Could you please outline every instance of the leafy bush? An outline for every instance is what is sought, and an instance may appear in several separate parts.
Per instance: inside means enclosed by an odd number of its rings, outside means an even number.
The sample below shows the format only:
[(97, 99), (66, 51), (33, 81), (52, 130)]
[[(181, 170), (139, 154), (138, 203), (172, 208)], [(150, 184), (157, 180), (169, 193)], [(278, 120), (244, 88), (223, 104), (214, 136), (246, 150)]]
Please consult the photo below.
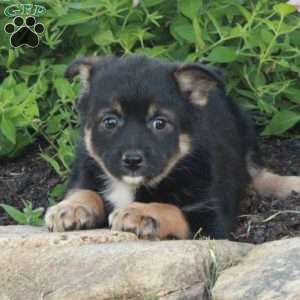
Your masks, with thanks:
[[(137, 7), (133, 7), (132, 0), (88, 0), (84, 1), (66, 0), (38, 1), (47, 8), (47, 13), (38, 20), (46, 26), (40, 46), (34, 49), (21, 47), (16, 49), (10, 48), (8, 35), (4, 31), (0, 30), (0, 114), (0, 157), (14, 156), (28, 144), (33, 142), (38, 136), (42, 136), (48, 141), (51, 150), (42, 155), (62, 177), (67, 174), (74, 148), (74, 142), (78, 135), (78, 123), (74, 108), (74, 99), (79, 87), (77, 83), (69, 83), (62, 75), (67, 64), (75, 58), (84, 55), (98, 55), (138, 53), (169, 60), (191, 61), (200, 60), (219, 65), (225, 70), (228, 91), (242, 106), (252, 111), (258, 125), (263, 126), (262, 135), (283, 135), (300, 120), (300, 89), (299, 85), (300, 63), (300, 18), (294, 7), (276, 0), (247, 1), (235, 0), (206, 1), (200, 0), (141, 0)], [(0, 18), (0, 28), (12, 20), (2, 14)], [(8, 2), (0, 3), (1, 11), (7, 6)]]
[(27, 201), (28, 202), (24, 202), (24, 206), (23, 211), (21, 211), (12, 206), (5, 204), (0, 204), (0, 208), (1, 206), (5, 211), (13, 220), (19, 224), (24, 225), (42, 226), (44, 223), (42, 216), (44, 209), (42, 208), (37, 208), (33, 209), (32, 204), (31, 202)]

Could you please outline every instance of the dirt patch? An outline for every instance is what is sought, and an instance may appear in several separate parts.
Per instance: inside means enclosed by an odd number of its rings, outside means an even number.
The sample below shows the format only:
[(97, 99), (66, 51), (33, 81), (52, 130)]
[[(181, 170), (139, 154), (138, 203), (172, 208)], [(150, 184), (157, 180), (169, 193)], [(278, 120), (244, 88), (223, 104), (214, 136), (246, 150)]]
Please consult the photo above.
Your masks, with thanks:
[[(244, 202), (243, 209), (236, 230), (232, 235), (234, 240), (253, 243), (261, 243), (287, 237), (300, 236), (300, 195), (294, 194), (284, 200), (271, 197), (261, 197), (251, 190)], [(38, 147), (31, 147), (23, 156), (15, 160), (7, 161), (0, 161), (0, 203), (4, 203), (12, 205), (19, 208), (23, 206), (22, 200), (28, 200), (32, 201), (34, 207), (48, 207), (48, 193), (56, 184), (60, 182), (60, 179), (44, 160), (39, 157), (39, 151)], [(300, 140), (261, 139), (260, 144), (263, 156), (267, 167), (283, 175), (300, 175)], [(0, 225), (14, 224), (14, 222), (4, 214), (3, 210), (0, 207)]]
[[(262, 197), (253, 191), (249, 191), (247, 197), (243, 202), (243, 206), (236, 231), (233, 234), (233, 239), (237, 241), (254, 243), (258, 244), (268, 241), (276, 240), (288, 237), (300, 236), (300, 194), (295, 193), (284, 199), (280, 199), (273, 197)], [(261, 152), (267, 168), (281, 175), (291, 175), (300, 176), (300, 140), (260, 139), (260, 146)]]
[[(0, 161), (0, 203), (4, 203), (19, 208), (23, 208), (23, 201), (30, 201), (33, 203), (33, 207), (48, 207), (48, 193), (56, 184), (60, 182), (60, 178), (56, 174), (51, 168), (46, 161), (39, 157), (40, 147), (35, 145), (28, 148), (25, 154), (16, 159), (12, 160)], [(0, 207), (0, 225), (4, 225), (15, 224), (15, 222), (5, 214)]]
[(280, 199), (272, 197), (261, 197), (251, 190), (248, 194), (247, 201), (249, 205), (246, 211), (244, 207), (243, 213), (239, 217), (239, 221), (236, 230), (233, 234), (233, 239), (237, 241), (254, 243), (258, 244), (269, 241), (290, 237), (300, 236), (300, 194), (295, 193), (285, 199)]

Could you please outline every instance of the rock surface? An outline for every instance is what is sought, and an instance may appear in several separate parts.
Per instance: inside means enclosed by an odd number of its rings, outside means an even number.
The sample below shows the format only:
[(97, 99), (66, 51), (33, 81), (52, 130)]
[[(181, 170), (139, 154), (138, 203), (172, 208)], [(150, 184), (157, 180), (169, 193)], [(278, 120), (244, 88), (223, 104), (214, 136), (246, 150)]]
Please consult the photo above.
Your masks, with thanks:
[(25, 299), (40, 300), (112, 300), (116, 299), (143, 300), (262, 300), (300, 300), (300, 238), (296, 238), (267, 243), (259, 246), (223, 241), (202, 240), (198, 241), (163, 241), (159, 242), (139, 241), (134, 234), (107, 230), (94, 230), (58, 233), (48, 233), (46, 229), (27, 226), (0, 226), (0, 300), (21, 300)]
[(126, 299), (171, 300), (208, 299), (210, 290), (214, 282), (217, 273), (230, 266), (237, 264), (253, 247), (252, 245), (235, 243), (227, 241), (168, 241), (156, 242), (136, 241), (136, 237), (132, 234), (111, 232), (107, 230), (97, 230), (63, 233), (47, 233), (44, 229), (25, 226), (0, 227), (0, 300), (42, 299), (47, 300), (101, 300)]
[(29, 226), (15, 226), (11, 225), (9, 226), (0, 226), (0, 249), (14, 247), (34, 247), (67, 246), (78, 246), (92, 244), (98, 244), (126, 241), (139, 240), (133, 233), (120, 232), (102, 229), (100, 235), (98, 230), (90, 230), (73, 232), (49, 233), (46, 228)]
[(264, 244), (253, 249), (245, 258), (241, 263), (222, 272), (213, 289), (213, 299), (218, 300), (296, 300), (300, 299), (300, 238), (293, 238), (291, 239), (281, 240)]

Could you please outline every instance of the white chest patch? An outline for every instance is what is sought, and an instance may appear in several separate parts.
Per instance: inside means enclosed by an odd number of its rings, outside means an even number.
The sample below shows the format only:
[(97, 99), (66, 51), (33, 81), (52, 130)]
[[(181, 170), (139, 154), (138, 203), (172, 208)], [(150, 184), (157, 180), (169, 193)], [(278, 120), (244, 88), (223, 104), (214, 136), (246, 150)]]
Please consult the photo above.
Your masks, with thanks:
[(108, 182), (107, 190), (104, 193), (105, 199), (111, 202), (116, 210), (118, 208), (123, 208), (127, 206), (129, 204), (135, 200), (136, 186), (132, 185), (119, 181), (115, 180)]

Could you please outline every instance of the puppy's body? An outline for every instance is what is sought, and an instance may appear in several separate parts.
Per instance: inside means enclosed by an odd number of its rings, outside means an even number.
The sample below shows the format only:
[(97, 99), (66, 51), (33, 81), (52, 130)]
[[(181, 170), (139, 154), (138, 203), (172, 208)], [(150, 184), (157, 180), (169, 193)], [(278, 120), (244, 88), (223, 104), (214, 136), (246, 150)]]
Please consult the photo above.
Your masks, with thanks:
[(67, 70), (72, 75), (80, 72), (85, 85), (79, 104), (82, 122), (82, 138), (79, 144), (69, 186), (70, 194), (84, 190), (95, 192), (104, 206), (104, 213), (85, 214), (89, 220), (93, 219), (92, 225), (86, 225), (76, 214), (75, 209), (69, 216), (73, 222), (67, 222), (70, 226), (65, 226), (68, 205), (66, 200), (47, 213), (46, 221), (51, 230), (67, 230), (84, 227), (105, 226), (109, 223), (115, 229), (133, 231), (145, 238), (165, 238), (169, 236), (180, 238), (191, 237), (200, 230), (202, 234), (215, 238), (227, 238), (234, 225), (239, 203), (248, 185), (263, 171), (260, 161), (255, 140), (255, 135), (249, 122), (232, 100), (226, 96), (223, 84), (217, 72), (197, 63), (185, 66), (164, 63), (143, 57), (133, 56), (121, 59), (114, 58), (78, 61)]
[(190, 153), (179, 162), (163, 180), (153, 186), (138, 186), (126, 183), (115, 182), (109, 178), (87, 151), (83, 141), (79, 147), (72, 173), (70, 184), (70, 189), (89, 189), (99, 192), (105, 201), (108, 215), (114, 208), (126, 207), (131, 201), (148, 202), (161, 202), (174, 204), (182, 209), (191, 227), (191, 233), (195, 233), (201, 226), (205, 234), (217, 237), (222, 237), (231, 230), (239, 201), (241, 199), (247, 185), (250, 181), (246, 165), (246, 157), (253, 145), (246, 143), (242, 137), (251, 134), (247, 128), (246, 121), (240, 114), (233, 115), (231, 111), (236, 109), (233, 103), (218, 91), (218, 96), (208, 104), (205, 118), (195, 121), (194, 126), (195, 135)]

